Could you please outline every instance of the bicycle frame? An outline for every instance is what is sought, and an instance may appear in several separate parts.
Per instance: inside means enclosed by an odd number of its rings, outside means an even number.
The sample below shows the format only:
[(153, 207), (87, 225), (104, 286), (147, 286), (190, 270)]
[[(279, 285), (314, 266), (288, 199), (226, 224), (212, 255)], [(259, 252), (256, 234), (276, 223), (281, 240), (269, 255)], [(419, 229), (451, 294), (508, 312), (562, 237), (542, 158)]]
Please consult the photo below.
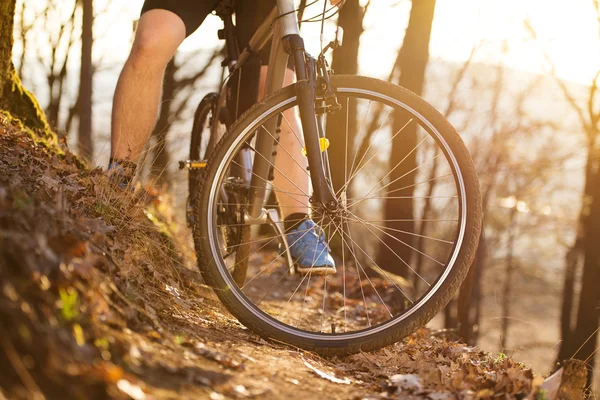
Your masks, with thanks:
[[(277, 0), (277, 5), (257, 30), (231, 70), (231, 75), (239, 70), (252, 54), (259, 52), (273, 37), (265, 88), (265, 96), (284, 87), (284, 79), (289, 55), (293, 55), (297, 81), (296, 87), (298, 104), (313, 188), (313, 204), (321, 205), (329, 209), (336, 209), (337, 201), (332, 189), (326, 178), (319, 140), (323, 129), (319, 129), (315, 115), (315, 89), (316, 81), (315, 60), (307, 56), (301, 36), (293, 0)], [(267, 184), (275, 141), (270, 132), (275, 132), (277, 128), (277, 121), (269, 121), (265, 126), (266, 131), (258, 132), (255, 149), (261, 156), (255, 157), (252, 165), (250, 157), (242, 157), (242, 162), (246, 171), (252, 170), (250, 181), (248, 219), (252, 220), (263, 219), (265, 212), (264, 206), (267, 194)]]

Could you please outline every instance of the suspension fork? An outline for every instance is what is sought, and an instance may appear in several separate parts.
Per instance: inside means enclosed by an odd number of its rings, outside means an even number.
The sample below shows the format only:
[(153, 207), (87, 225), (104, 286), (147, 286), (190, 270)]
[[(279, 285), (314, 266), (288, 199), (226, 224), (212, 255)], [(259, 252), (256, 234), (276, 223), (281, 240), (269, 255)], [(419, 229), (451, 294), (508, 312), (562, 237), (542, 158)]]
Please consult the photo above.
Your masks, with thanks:
[(324, 135), (323, 128), (317, 118), (315, 107), (316, 71), (315, 60), (311, 57), (307, 57), (302, 38), (298, 35), (291, 35), (285, 38), (289, 51), (294, 57), (297, 78), (296, 91), (299, 110), (313, 190), (312, 202), (318, 205), (322, 205), (329, 209), (336, 209), (338, 202), (331, 186), (326, 177), (325, 167), (321, 153), (320, 137)]
[[(299, 35), (288, 35), (281, 40), (284, 46), (285, 52), (279, 52), (278, 56), (273, 55), (277, 53), (272, 51), (269, 72), (277, 75), (274, 80), (281, 86), (283, 82), (287, 54), (293, 55), (297, 78), (296, 91), (298, 106), (307, 155), (313, 191), (311, 202), (334, 210), (337, 206), (338, 202), (332, 188), (327, 179), (320, 144), (320, 137), (324, 134), (323, 127), (319, 128), (319, 124), (316, 116), (315, 109), (316, 69), (314, 59), (306, 56), (303, 40)], [(277, 121), (273, 119), (265, 123), (265, 128), (257, 132), (256, 150), (260, 155), (255, 156), (254, 160), (249, 197), (251, 199), (247, 216), (252, 219), (258, 219), (263, 217), (264, 204), (266, 197), (267, 180), (270, 167), (273, 160), (272, 154), (276, 144), (271, 134), (275, 134), (277, 127)]]

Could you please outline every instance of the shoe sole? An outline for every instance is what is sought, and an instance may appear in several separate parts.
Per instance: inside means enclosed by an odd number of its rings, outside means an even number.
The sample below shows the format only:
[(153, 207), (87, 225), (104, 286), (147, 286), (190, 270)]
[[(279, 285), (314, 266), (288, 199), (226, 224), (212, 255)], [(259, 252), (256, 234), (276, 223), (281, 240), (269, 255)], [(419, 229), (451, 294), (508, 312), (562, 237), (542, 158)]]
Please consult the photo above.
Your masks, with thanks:
[(296, 265), (296, 271), (301, 275), (306, 275), (310, 273), (313, 275), (333, 275), (337, 272), (335, 267), (329, 266), (310, 267), (305, 267), (298, 265)]

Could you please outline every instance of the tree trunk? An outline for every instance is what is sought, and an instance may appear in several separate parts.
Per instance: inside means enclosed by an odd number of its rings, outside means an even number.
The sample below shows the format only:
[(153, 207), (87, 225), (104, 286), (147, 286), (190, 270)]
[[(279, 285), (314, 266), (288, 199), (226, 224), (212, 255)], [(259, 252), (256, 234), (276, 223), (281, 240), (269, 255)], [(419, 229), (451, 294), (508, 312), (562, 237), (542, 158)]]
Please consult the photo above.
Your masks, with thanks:
[(168, 167), (170, 160), (170, 156), (167, 146), (167, 135), (170, 128), (172, 103), (175, 96), (176, 86), (175, 74), (177, 69), (174, 58), (168, 65), (165, 74), (165, 78), (163, 92), (163, 101), (161, 110), (158, 121), (152, 134), (155, 142), (152, 153), (152, 160), (150, 169), (152, 178), (154, 179), (156, 184), (164, 184), (169, 185), (171, 180), (168, 175)]
[(573, 321), (573, 317), (575, 313), (577, 304), (575, 293), (575, 283), (577, 272), (581, 265), (581, 261), (584, 251), (585, 227), (590, 216), (589, 210), (585, 203), (592, 195), (593, 165), (594, 163), (591, 151), (588, 151), (585, 173), (585, 183), (582, 198), (582, 208), (580, 212), (578, 223), (577, 236), (573, 245), (567, 253), (561, 312), (561, 337), (562, 339), (558, 355), (557, 362), (561, 362), (572, 357), (577, 350), (579, 346), (574, 343), (573, 338), (575, 327)]
[(507, 344), (509, 321), (511, 311), (512, 289), (512, 278), (514, 274), (515, 267), (514, 254), (514, 244), (516, 236), (516, 221), (517, 211), (516, 206), (511, 209), (509, 220), (507, 246), (507, 252), (505, 260), (505, 278), (503, 287), (502, 302), (502, 313), (501, 326), (500, 343), (501, 351), (505, 352)]
[[(333, 184), (336, 191), (344, 185), (346, 177), (346, 142), (349, 150), (348, 159), (352, 159), (351, 149), (353, 149), (354, 139), (356, 132), (356, 104), (355, 100), (340, 101), (343, 110), (327, 116), (327, 136), (331, 143), (331, 148), (336, 150), (328, 152), (329, 162), (332, 167), (331, 171)], [(338, 24), (344, 31), (343, 45), (333, 51), (332, 60), (332, 68), (335, 74), (345, 74), (356, 75), (358, 71), (358, 60), (360, 37), (363, 32), (363, 22), (365, 11), (358, 0), (347, 0), (340, 11)], [(348, 131), (348, 138), (345, 137)]]
[(79, 123), (78, 136), (78, 154), (88, 160), (93, 159), (92, 122), (92, 106), (93, 84), (93, 62), (92, 58), (94, 13), (93, 8), (93, 0), (82, 0), (83, 17), (82, 18), (82, 42), (81, 69), (78, 104)]
[[(400, 75), (399, 84), (417, 94), (422, 94), (424, 84), (425, 72), (429, 57), (429, 45), (436, 1), (432, 0), (413, 1), (409, 21), (402, 47), (399, 54), (400, 68)], [(395, 182), (387, 187), (388, 192), (394, 192), (393, 197), (410, 197), (406, 199), (388, 199), (384, 205), (385, 220), (413, 220), (413, 202), (410, 198), (413, 194), (413, 188), (400, 189), (414, 184), (415, 174), (406, 174), (415, 168), (417, 152), (413, 152), (407, 157), (417, 144), (417, 126), (413, 121), (393, 140), (390, 161), (390, 170), (398, 165), (390, 175), (390, 182)], [(413, 246), (413, 236), (405, 234), (395, 233), (392, 237), (385, 235), (379, 249), (378, 264), (383, 268), (401, 276), (407, 277), (408, 273), (406, 265), (398, 260), (394, 252), (406, 262), (410, 264), (414, 251), (407, 246)], [(387, 222), (388, 232), (395, 232), (399, 231), (414, 232), (415, 225), (413, 221), (404, 222)], [(410, 116), (404, 111), (397, 111), (394, 116), (392, 132), (397, 133), (410, 120)]]
[(573, 344), (571, 338), (573, 334), (574, 330), (573, 318), (575, 302), (575, 281), (581, 257), (582, 249), (582, 241), (579, 237), (573, 246), (568, 252), (566, 258), (566, 263), (561, 310), (560, 330), (562, 339), (557, 359), (558, 362), (568, 359), (572, 356), (577, 349), (573, 348)]
[[(600, 278), (600, 248), (597, 241), (600, 236), (600, 160), (595, 156), (589, 182), (590, 192), (588, 209), (584, 203), (584, 213), (589, 213), (585, 219), (583, 244), (584, 248), (584, 261), (581, 291), (577, 315), (577, 323), (573, 338), (573, 347), (580, 350), (573, 357), (585, 361), (589, 367), (594, 365), (594, 351), (596, 347), (600, 315)], [(591, 381), (592, 373), (591, 367), (588, 380)]]
[(482, 229), (475, 259), (460, 290), (458, 300), (458, 319), (459, 335), (461, 340), (469, 345), (475, 345), (478, 337), (481, 305), (481, 280), (483, 268), (486, 262), (487, 254), (487, 243), (484, 229)]
[(457, 302), (454, 297), (449, 303), (443, 310), (444, 320), (444, 328), (448, 330), (455, 331), (458, 329), (458, 311)]
[(45, 117), (39, 106), (35, 97), (23, 88), (12, 61), (13, 33), (16, 0), (3, 0), (0, 4), (0, 109), (7, 111), (16, 117), (20, 118), (26, 126), (36, 129), (39, 135), (48, 138), (56, 138), (49, 130)]

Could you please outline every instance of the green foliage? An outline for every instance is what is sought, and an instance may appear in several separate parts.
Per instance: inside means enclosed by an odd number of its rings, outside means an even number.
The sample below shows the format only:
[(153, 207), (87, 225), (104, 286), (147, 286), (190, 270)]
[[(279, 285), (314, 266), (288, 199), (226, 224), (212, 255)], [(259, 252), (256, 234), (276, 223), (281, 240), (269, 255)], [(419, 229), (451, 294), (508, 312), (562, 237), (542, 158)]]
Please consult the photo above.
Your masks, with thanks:
[(0, 124), (6, 126), (12, 126), (21, 131), (26, 133), (30, 137), (39, 145), (52, 151), (60, 156), (64, 156), (65, 154), (64, 150), (59, 145), (57, 136), (48, 129), (47, 131), (40, 134), (41, 131), (33, 129), (25, 123), (23, 119), (16, 113), (0, 109)]
[(103, 338), (99, 338), (95, 339), (94, 344), (97, 348), (104, 350), (108, 350), (110, 346), (110, 342), (108, 338), (104, 337)]
[(502, 363), (504, 360), (508, 358), (507, 355), (501, 352), (495, 357), (494, 362), (497, 363)]
[(0, 99), (0, 108), (19, 118), (27, 127), (35, 130), (38, 135), (43, 138), (56, 140), (56, 136), (51, 130), (46, 119), (45, 115), (34, 96), (23, 87), (14, 66), (10, 65), (9, 71), (2, 71), (0, 72), (9, 74), (1, 81), (5, 82), (4, 87), (0, 88), (2, 92), (2, 99)]
[(27, 195), (28, 194), (22, 191), (15, 191), (13, 194), (13, 205), (17, 210), (21, 211), (25, 211), (29, 209), (33, 203), (33, 199)]
[(174, 343), (178, 345), (181, 345), (186, 342), (186, 340), (184, 336), (178, 335), (174, 337)]
[(80, 318), (79, 305), (79, 301), (78, 292), (74, 288), (70, 287), (66, 289), (59, 287), (60, 306), (62, 319), (66, 322), (76, 321)]
[(536, 396), (536, 400), (550, 400), (549, 393), (544, 389), (540, 389)]

